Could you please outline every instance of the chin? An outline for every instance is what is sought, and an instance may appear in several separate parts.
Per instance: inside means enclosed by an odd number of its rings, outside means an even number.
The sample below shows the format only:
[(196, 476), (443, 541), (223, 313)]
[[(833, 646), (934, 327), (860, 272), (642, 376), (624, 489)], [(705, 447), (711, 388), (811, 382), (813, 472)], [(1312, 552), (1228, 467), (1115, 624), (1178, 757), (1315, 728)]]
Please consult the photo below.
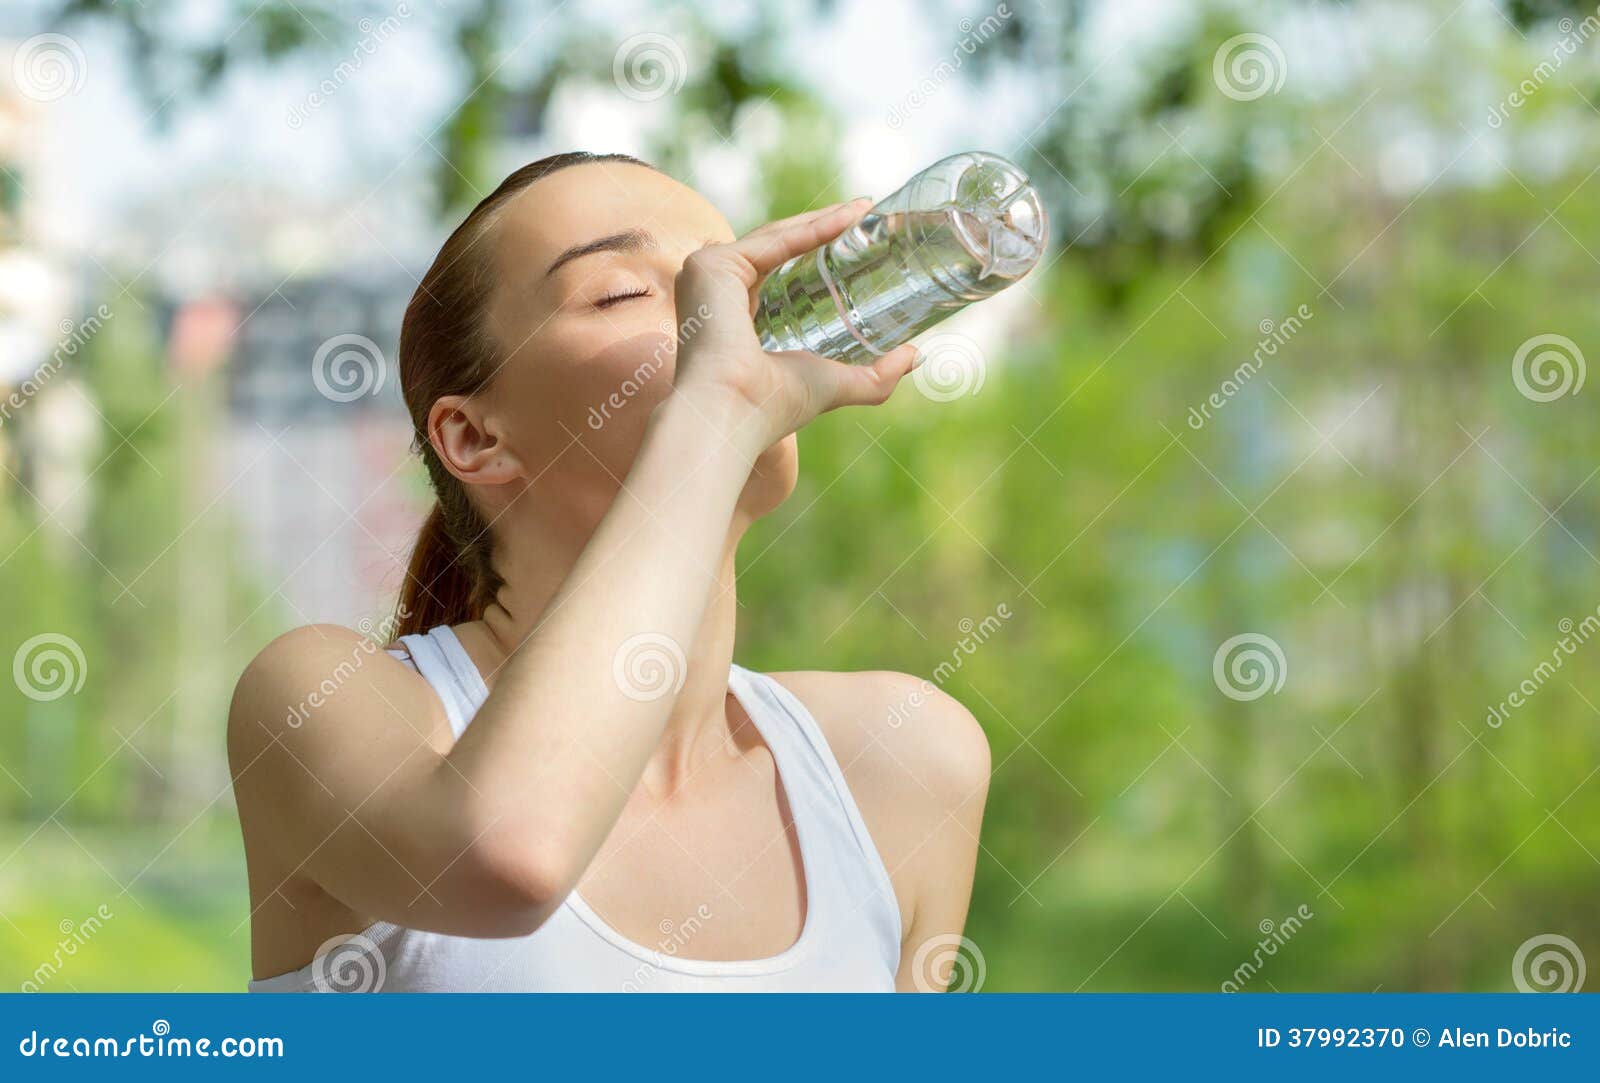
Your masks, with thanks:
[(782, 504), (795, 489), (798, 478), (798, 463), (797, 440), (793, 433), (764, 451), (756, 460), (739, 501), (739, 508), (753, 519), (768, 514)]

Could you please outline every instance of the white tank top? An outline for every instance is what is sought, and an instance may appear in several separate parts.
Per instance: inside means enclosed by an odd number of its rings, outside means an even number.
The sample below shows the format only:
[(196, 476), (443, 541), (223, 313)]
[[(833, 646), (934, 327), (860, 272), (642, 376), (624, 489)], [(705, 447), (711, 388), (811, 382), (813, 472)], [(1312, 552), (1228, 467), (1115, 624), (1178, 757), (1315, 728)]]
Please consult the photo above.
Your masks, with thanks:
[[(713, 961), (692, 958), (694, 931), (706, 921), (726, 919), (707, 912), (663, 918), (657, 944), (638, 944), (613, 929), (574, 891), (542, 926), (528, 936), (500, 939), (472, 938), (421, 931), (379, 921), (354, 936), (332, 940), (302, 969), (248, 984), (251, 992), (377, 991), (444, 992), (892, 991), (900, 957), (901, 919), (892, 883), (818, 724), (796, 697), (771, 677), (732, 665), (728, 685), (769, 748), (795, 823), (806, 886), (806, 914), (797, 942), (778, 955), (753, 960)], [(401, 637), (405, 650), (390, 650), (427, 680), (443, 702), (453, 733), (458, 739), (489, 693), (481, 675), (450, 627), (441, 625), (424, 634)]]

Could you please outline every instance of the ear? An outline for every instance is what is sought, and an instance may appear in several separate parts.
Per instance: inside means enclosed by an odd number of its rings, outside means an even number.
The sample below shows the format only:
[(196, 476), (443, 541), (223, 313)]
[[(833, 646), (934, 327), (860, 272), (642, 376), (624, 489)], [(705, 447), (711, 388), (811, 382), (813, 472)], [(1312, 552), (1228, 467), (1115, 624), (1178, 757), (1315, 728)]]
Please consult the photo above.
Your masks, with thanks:
[(443, 465), (454, 476), (466, 484), (499, 485), (524, 477), (523, 464), (504, 438), (498, 419), (487, 415), (482, 403), (468, 396), (450, 395), (437, 399), (430, 408), (427, 423), (428, 438)]

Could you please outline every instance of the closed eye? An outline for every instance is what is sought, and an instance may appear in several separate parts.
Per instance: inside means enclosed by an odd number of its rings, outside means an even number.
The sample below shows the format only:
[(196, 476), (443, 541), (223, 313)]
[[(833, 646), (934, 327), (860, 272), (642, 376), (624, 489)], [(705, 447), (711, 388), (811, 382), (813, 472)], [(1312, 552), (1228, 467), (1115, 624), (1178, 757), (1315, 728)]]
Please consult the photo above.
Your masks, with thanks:
[(606, 308), (625, 300), (647, 296), (650, 292), (645, 287), (636, 289), (620, 291), (608, 294), (594, 302), (595, 308)]

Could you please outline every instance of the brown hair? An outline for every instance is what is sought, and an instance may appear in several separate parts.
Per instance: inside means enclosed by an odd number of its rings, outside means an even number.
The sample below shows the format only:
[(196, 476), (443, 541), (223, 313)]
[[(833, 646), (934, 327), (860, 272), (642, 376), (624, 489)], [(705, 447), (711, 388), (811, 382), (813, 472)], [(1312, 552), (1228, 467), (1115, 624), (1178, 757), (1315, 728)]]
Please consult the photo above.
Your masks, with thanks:
[(446, 470), (427, 436), (427, 418), (434, 403), (443, 396), (475, 394), (489, 382), (504, 358), (485, 329), (484, 312), (494, 289), (491, 262), (480, 242), (494, 225), (498, 210), (524, 189), (545, 176), (570, 166), (598, 162), (646, 163), (627, 155), (571, 152), (549, 156), (518, 168), (476, 206), (448, 237), (409, 302), (402, 321), (398, 357), (401, 388), (414, 427), (414, 450), (421, 455), (437, 500), (424, 523), (412, 553), (396, 611), (396, 636), (423, 632), (440, 624), (454, 624), (479, 618), (504, 582), (494, 568), (490, 526), (469, 496), (466, 486)]

